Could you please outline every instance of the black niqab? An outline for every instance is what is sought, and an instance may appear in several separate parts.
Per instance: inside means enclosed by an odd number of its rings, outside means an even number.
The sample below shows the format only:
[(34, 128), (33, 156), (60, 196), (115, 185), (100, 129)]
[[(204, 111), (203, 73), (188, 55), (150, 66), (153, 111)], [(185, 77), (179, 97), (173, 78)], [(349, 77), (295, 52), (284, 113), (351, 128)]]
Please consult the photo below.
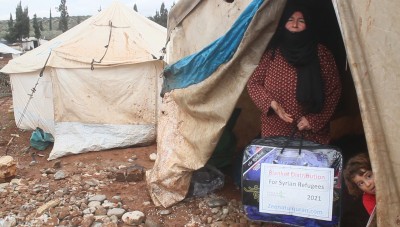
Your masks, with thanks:
[[(316, 35), (313, 30), (310, 15), (307, 9), (301, 6), (290, 5), (285, 8), (278, 30), (279, 42), (275, 48), (279, 48), (281, 50), (282, 54), (287, 61), (296, 68), (297, 74), (296, 99), (307, 113), (318, 113), (322, 110), (324, 102), (324, 85), (321, 76), (321, 69), (318, 54), (318, 43), (316, 37)], [(304, 18), (306, 23), (306, 30), (299, 32), (291, 32), (286, 29), (285, 25), (289, 18), (296, 11), (302, 12)]]

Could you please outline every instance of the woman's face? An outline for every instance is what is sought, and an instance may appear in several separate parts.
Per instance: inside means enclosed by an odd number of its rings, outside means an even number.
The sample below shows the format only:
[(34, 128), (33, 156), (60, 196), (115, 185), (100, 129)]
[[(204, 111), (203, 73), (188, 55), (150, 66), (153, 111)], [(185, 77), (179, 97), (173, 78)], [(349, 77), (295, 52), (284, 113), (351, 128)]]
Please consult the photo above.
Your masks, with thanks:
[(292, 15), (288, 20), (285, 25), (285, 28), (291, 32), (300, 32), (305, 30), (306, 29), (306, 25), (305, 20), (302, 13), (298, 11), (297, 11), (292, 14)]
[(372, 171), (364, 171), (366, 172), (362, 175), (356, 175), (353, 179), (353, 181), (363, 192), (371, 194), (375, 194), (375, 185)]

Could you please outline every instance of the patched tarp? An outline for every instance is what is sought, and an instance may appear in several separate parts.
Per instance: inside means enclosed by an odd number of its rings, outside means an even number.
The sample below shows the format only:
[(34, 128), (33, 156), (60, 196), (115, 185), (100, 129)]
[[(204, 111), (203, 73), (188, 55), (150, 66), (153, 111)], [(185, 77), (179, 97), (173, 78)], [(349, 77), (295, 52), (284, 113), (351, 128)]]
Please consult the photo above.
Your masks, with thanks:
[[(155, 205), (169, 206), (185, 198), (190, 182), (191, 172), (204, 166), (216, 145), (225, 125), (231, 114), (246, 84), (247, 80), (256, 66), (268, 42), (274, 32), (284, 5), (276, 1), (263, 1), (255, 0), (253, 4), (247, 5), (242, 2), (240, 6), (251, 7), (241, 12), (256, 11), (248, 26), (243, 26), (244, 32), (243, 38), (229, 61), (221, 65), (209, 76), (199, 83), (180, 89), (176, 89), (165, 95), (159, 119), (158, 132), (158, 157), (152, 170), (147, 172), (147, 180), (151, 196)], [(191, 14), (191, 18), (201, 21), (204, 17), (209, 18), (210, 8), (221, 10), (215, 14), (223, 16), (226, 11), (223, 7), (218, 8), (216, 5), (221, 3), (206, 3), (202, 1)], [(232, 7), (232, 11), (238, 13), (237, 6)], [(179, 42), (174, 43), (172, 38), (173, 46), (178, 46)], [(226, 45), (217, 41), (215, 45)], [(184, 28), (176, 28), (184, 33)], [(234, 24), (234, 20), (226, 23)], [(203, 26), (199, 23), (194, 26)], [(214, 25), (220, 23), (213, 21)], [(235, 19), (240, 16), (235, 14)], [(228, 26), (225, 31), (230, 30)]]

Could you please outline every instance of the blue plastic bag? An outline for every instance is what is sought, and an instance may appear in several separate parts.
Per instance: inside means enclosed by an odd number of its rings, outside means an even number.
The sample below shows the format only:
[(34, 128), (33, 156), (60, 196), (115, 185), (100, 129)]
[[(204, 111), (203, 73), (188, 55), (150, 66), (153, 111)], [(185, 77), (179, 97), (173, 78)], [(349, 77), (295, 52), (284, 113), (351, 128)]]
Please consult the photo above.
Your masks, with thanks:
[(37, 127), (36, 130), (33, 131), (30, 140), (30, 146), (38, 150), (45, 150), (50, 144), (54, 142), (54, 137), (49, 133), (45, 133), (41, 128)]

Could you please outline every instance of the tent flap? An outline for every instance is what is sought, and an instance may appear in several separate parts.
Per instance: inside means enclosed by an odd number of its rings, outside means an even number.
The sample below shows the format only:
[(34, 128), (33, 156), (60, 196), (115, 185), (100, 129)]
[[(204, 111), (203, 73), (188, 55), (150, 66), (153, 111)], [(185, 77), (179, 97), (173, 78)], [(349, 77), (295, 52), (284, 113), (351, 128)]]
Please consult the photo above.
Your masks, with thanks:
[(164, 74), (165, 77), (163, 86), (162, 95), (174, 89), (187, 87), (193, 84), (199, 83), (209, 77), (220, 65), (225, 63), (230, 60), (238, 47), (249, 24), (255, 14), (263, 1), (264, 0), (255, 0), (247, 7), (225, 35), (218, 39), (214, 42), (197, 53), (184, 58), (172, 65), (166, 67)]
[[(258, 10), (254, 15), (238, 46), (231, 59), (217, 68), (210, 76), (201, 82), (184, 88), (173, 90), (165, 95), (159, 120), (158, 133), (158, 147), (157, 160), (152, 170), (147, 171), (146, 178), (151, 197), (156, 205), (167, 207), (179, 202), (185, 197), (190, 184), (191, 172), (204, 166), (210, 157), (229, 118), (244, 88), (248, 78), (256, 67), (269, 40), (272, 36), (278, 22), (277, 18), (281, 14), (285, 1), (263, 1)], [(211, 12), (198, 10), (210, 2), (204, 1), (192, 13), (192, 17), (185, 20), (201, 18), (203, 13), (209, 16)], [(176, 30), (176, 37), (180, 37), (179, 32), (188, 33), (195, 32), (188, 22), (186, 27)], [(247, 6), (258, 8), (258, 4), (251, 4)], [(214, 45), (225, 45), (221, 42)], [(212, 15), (219, 15), (213, 11)], [(172, 43), (175, 36), (171, 36)], [(215, 40), (208, 40), (211, 44)], [(196, 75), (186, 74), (190, 77)], [(214, 3), (210, 3), (210, 9)], [(227, 32), (230, 27), (226, 27)], [(264, 16), (271, 15), (271, 17)], [(213, 9), (222, 10), (217, 8)]]

